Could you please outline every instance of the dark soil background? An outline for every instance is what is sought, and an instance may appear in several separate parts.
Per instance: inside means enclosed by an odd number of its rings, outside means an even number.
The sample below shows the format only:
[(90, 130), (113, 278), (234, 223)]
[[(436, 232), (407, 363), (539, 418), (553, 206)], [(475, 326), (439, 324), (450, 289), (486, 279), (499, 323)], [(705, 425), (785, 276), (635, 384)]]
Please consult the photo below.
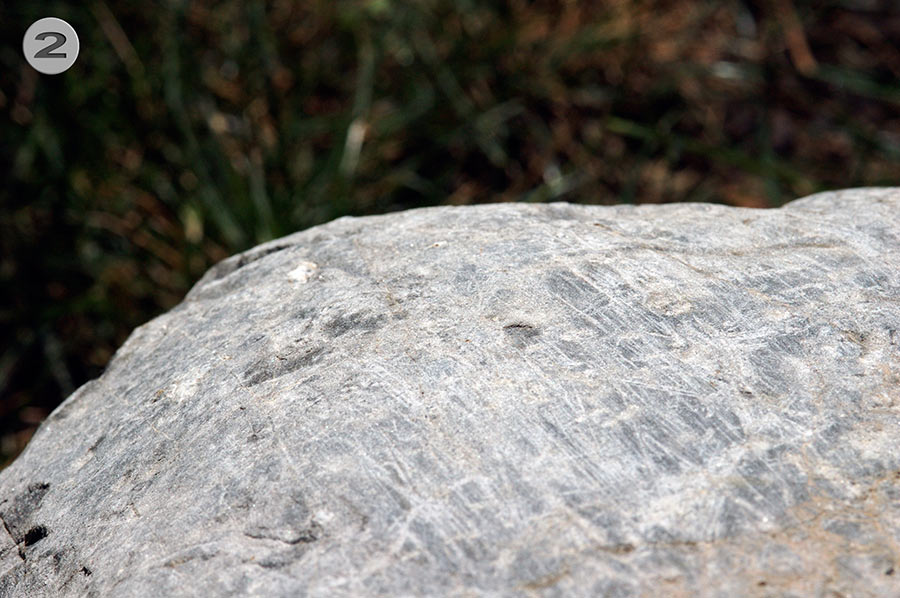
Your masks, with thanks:
[[(20, 451), (41, 420), (76, 387), (98, 374), (133, 328), (174, 305), (212, 263), (260, 242), (347, 214), (371, 214), (427, 205), (511, 201), (568, 201), (590, 203), (699, 201), (768, 208), (816, 191), (851, 186), (900, 184), (900, 2), (889, 0), (642, 1), (578, 2), (379, 0), (107, 2), (3, 2), (0, 14), (0, 468)], [(46, 15), (67, 19), (80, 35), (81, 51), (75, 66), (61, 76), (41, 76), (24, 62), (21, 39), (29, 24)]]

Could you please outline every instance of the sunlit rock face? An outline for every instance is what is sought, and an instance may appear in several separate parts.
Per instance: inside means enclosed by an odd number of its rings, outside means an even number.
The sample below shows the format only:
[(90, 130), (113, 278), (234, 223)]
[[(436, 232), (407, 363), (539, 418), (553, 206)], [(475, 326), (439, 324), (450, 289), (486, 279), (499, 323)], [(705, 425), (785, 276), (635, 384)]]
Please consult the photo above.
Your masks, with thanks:
[(900, 596), (900, 189), (865, 189), (821, 194), (766, 211), (697, 204), (651, 206), (497, 205), (431, 208), (366, 218), (345, 218), (255, 248), (213, 267), (178, 307), (136, 330), (100, 378), (83, 386), (49, 417), (19, 460), (0, 474), (0, 596), (611, 596)]

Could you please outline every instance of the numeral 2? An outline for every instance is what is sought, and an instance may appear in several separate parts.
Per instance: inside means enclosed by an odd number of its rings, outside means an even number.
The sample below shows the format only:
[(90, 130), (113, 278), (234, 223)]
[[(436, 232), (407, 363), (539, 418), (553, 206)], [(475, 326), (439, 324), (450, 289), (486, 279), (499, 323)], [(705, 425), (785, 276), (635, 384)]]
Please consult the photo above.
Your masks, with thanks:
[(66, 41), (66, 37), (62, 33), (56, 32), (44, 32), (39, 34), (34, 38), (41, 42), (49, 37), (53, 37), (57, 40), (55, 42), (37, 52), (34, 57), (37, 58), (66, 58), (67, 54), (63, 52), (51, 52), (54, 50), (64, 45)]

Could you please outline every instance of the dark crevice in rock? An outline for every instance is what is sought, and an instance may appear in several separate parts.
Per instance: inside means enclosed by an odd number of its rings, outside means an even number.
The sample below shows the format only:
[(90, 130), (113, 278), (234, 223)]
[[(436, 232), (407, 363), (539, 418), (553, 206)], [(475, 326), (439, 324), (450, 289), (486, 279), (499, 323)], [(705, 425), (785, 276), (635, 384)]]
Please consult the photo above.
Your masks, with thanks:
[(275, 356), (261, 360), (250, 367), (244, 372), (244, 379), (247, 386), (252, 386), (282, 376), (299, 369), (313, 364), (319, 361), (325, 352), (324, 347), (315, 347), (287, 356)]
[(20, 557), (25, 560), (25, 548), (38, 542), (50, 533), (44, 525), (28, 526), (33, 513), (37, 510), (50, 487), (50, 483), (40, 482), (28, 484), (26, 489), (11, 500), (3, 503), (4, 507), (0, 514), (0, 519), (6, 532), (16, 545)]
[(24, 546), (30, 546), (36, 544), (49, 535), (49, 531), (44, 525), (37, 525), (28, 530), (23, 539)]
[(19, 557), (24, 561), (26, 560), (25, 554), (22, 547), (18, 541), (4, 518), (2, 513), (0, 513), (0, 523), (2, 523), (4, 529), (9, 536), (17, 547), (17, 552)]
[(258, 260), (273, 254), (295, 246), (295, 244), (280, 244), (273, 246), (258, 250), (252, 250), (221, 262), (212, 268), (211, 276), (207, 282), (214, 282), (219, 280)]
[(602, 551), (613, 554), (622, 555), (629, 554), (635, 551), (636, 547), (630, 543), (622, 543), (618, 544), (599, 546), (597, 548)]
[(516, 323), (512, 324), (504, 325), (504, 330), (512, 331), (519, 330), (532, 330), (535, 328), (530, 325), (522, 323)]
[(296, 533), (285, 537), (278, 534), (262, 530), (245, 531), (244, 535), (253, 539), (278, 541), (288, 545), (307, 544), (315, 542), (320, 538), (322, 531), (321, 525), (313, 520), (308, 527), (296, 531)]
[(255, 261), (272, 254), (294, 246), (293, 244), (281, 244), (271, 247), (269, 247), (259, 251), (242, 254), (238, 258), (235, 270), (239, 269)]

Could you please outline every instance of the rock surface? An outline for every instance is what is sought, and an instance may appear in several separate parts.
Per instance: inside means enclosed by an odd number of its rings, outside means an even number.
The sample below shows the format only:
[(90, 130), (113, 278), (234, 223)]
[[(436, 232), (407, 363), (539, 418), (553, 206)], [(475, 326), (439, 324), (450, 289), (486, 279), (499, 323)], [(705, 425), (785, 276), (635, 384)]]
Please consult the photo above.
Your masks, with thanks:
[(900, 596), (900, 189), (867, 189), (821, 194), (766, 211), (697, 204), (600, 207), (561, 204), (431, 208), (377, 217), (341, 219), (255, 248), (215, 266), (176, 308), (134, 331), (101, 378), (80, 388), (46, 420), (23, 455), (0, 476), (0, 596), (643, 596)]

